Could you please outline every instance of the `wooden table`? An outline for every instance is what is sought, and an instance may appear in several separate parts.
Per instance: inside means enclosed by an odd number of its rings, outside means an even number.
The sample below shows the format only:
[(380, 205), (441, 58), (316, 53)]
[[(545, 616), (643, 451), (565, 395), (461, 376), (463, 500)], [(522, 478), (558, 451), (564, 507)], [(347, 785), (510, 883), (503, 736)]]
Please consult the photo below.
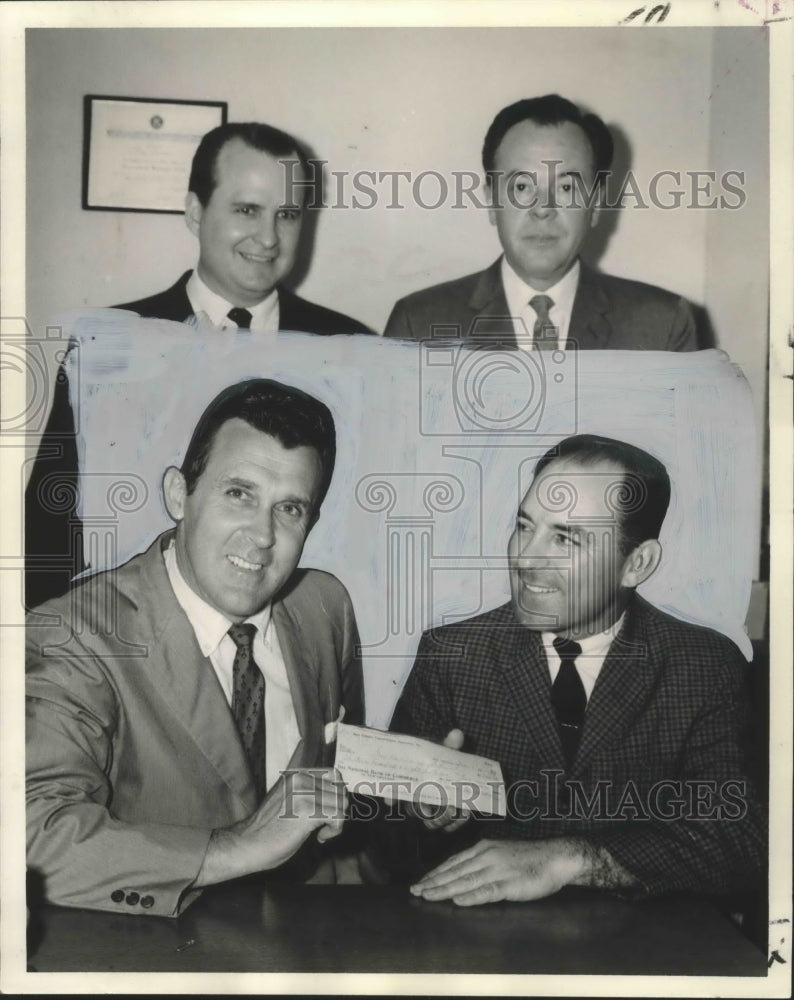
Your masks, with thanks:
[(237, 884), (211, 888), (177, 920), (44, 907), (34, 915), (29, 962), (30, 971), (115, 971), (376, 973), (605, 974), (765, 976), (766, 957), (745, 939), (733, 923), (705, 901), (676, 899), (627, 902), (594, 891), (571, 889), (537, 903), (504, 903), (463, 910), (450, 903), (428, 903), (412, 898), (405, 889), (368, 886), (327, 886), (269, 887)]

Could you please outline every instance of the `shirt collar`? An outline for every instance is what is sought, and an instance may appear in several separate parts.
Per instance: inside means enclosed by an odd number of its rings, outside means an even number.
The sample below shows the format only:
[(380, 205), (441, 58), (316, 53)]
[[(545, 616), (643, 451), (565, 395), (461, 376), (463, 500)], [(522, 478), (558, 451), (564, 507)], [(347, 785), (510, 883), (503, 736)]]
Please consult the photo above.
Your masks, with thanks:
[[(618, 634), (624, 622), (626, 612), (624, 611), (616, 622), (602, 632), (576, 640), (581, 648), (581, 656), (604, 658), (613, 641)], [(559, 659), (559, 654), (552, 643), (558, 634), (547, 632), (542, 632), (541, 637), (547, 656), (551, 653)]]
[[(207, 658), (215, 653), (231, 625), (231, 621), (201, 598), (187, 583), (178, 566), (174, 541), (173, 540), (163, 554), (167, 573), (176, 598), (186, 615), (193, 629), (202, 654)], [(255, 625), (264, 638), (271, 620), (271, 605), (267, 604), (263, 609), (245, 620)]]
[[(227, 326), (234, 328), (233, 322), (229, 320), (227, 314), (234, 305), (215, 292), (202, 280), (196, 267), (189, 278), (185, 289), (194, 313), (197, 317), (203, 312), (214, 326), (221, 327)], [(251, 329), (258, 332), (277, 332), (279, 327), (279, 305), (277, 289), (273, 289), (262, 301), (253, 306), (247, 307), (252, 316)]]
[(520, 316), (523, 310), (533, 296), (541, 294), (547, 295), (554, 301), (554, 307), (570, 315), (577, 288), (580, 271), (580, 264), (578, 259), (565, 275), (554, 285), (544, 291), (540, 291), (525, 282), (515, 271), (503, 255), (501, 263), (501, 276), (510, 316)]

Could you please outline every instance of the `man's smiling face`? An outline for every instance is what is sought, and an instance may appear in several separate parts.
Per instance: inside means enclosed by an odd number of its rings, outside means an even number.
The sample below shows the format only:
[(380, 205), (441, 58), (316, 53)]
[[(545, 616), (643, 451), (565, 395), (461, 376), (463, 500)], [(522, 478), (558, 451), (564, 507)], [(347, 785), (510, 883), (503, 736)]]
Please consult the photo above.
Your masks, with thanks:
[(311, 447), (284, 448), (277, 439), (239, 419), (234, 417), (221, 425), (213, 440), (206, 466), (188, 495), (183, 474), (173, 467), (167, 471), (164, 484), (168, 511), (177, 522), (176, 552), (179, 569), (192, 590), (233, 622), (240, 622), (259, 611), (280, 591), (297, 567), (308, 531), (316, 519), (316, 501), (322, 477), (322, 465), (318, 453)]
[(236, 306), (249, 307), (263, 300), (290, 272), (294, 264), (301, 229), (303, 188), (297, 181), (303, 179), (298, 159), (282, 161), (235, 138), (228, 141), (220, 150), (215, 166), (216, 185), (206, 206), (202, 206), (195, 193), (189, 192), (186, 202), (186, 220), (188, 227), (199, 240), (198, 274), (212, 290)]
[(609, 499), (624, 481), (625, 472), (606, 462), (583, 467), (574, 460), (558, 459), (551, 462), (533, 482), (520, 506), (508, 549), (512, 603), (517, 620), (531, 629), (555, 632), (577, 639), (603, 631), (619, 618), (626, 603), (627, 555), (621, 552), (620, 524)]

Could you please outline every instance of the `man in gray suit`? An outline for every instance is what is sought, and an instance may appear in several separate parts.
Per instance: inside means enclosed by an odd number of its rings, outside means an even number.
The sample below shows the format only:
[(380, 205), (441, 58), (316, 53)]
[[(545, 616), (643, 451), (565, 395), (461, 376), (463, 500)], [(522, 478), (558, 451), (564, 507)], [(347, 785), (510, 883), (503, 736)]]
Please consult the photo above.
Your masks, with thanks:
[(330, 574), (297, 568), (307, 534), (316, 520), (332, 474), (335, 456), (335, 427), (328, 407), (303, 392), (268, 380), (252, 379), (227, 388), (210, 405), (198, 423), (180, 469), (169, 467), (164, 476), (165, 505), (177, 525), (120, 568), (92, 577), (30, 615), (27, 624), (27, 800), (28, 866), (42, 877), (45, 899), (60, 905), (176, 917), (202, 887), (274, 868), (296, 880), (336, 881), (339, 871), (329, 841), (341, 832), (346, 797), (332, 777), (334, 721), (363, 722), (363, 690), (354, 612), (344, 586)]
[(395, 303), (384, 334), (388, 337), (422, 340), (436, 336), (468, 338), (505, 348), (628, 349), (687, 351), (697, 349), (694, 319), (689, 305), (680, 297), (655, 286), (596, 273), (578, 257), (590, 230), (598, 223), (598, 201), (613, 154), (613, 141), (607, 125), (594, 114), (582, 114), (574, 104), (555, 94), (518, 101), (498, 112), (484, 140), (482, 159), (491, 205), (488, 218), (496, 228), (505, 254), (484, 271), (415, 292)]

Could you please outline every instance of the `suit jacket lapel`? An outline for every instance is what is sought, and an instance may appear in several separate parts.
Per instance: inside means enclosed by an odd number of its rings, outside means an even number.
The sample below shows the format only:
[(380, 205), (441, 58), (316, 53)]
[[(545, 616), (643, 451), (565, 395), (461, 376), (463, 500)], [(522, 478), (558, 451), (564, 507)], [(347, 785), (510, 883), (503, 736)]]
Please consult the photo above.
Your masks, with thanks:
[[(477, 341), (482, 340), (485, 345), (496, 346), (517, 347), (514, 328), (507, 303), (501, 278), (501, 256), (488, 268), (477, 276), (472, 292), (466, 305), (471, 311), (471, 321), (463, 335)], [(473, 322), (479, 317), (476, 327)]]
[(187, 294), (187, 284), (192, 272), (187, 270), (178, 280), (172, 288), (167, 294), (171, 297), (173, 304), (173, 317), (183, 321), (194, 315), (193, 308)]
[(307, 325), (303, 300), (286, 288), (279, 287), (278, 291), (279, 309), (279, 330), (304, 330)]
[[(612, 333), (612, 328), (609, 317), (612, 308), (610, 299), (597, 272), (580, 261), (580, 275), (573, 306), (566, 349), (607, 349)], [(467, 304), (472, 313), (472, 321), (478, 316), (483, 318), (474, 331), (470, 325), (465, 335), (470, 336), (480, 332), (484, 341), (493, 343), (495, 338), (502, 346), (518, 347), (501, 277), (501, 256), (487, 269), (479, 274)]]
[(551, 703), (551, 686), (547, 661), (539, 633), (519, 625), (511, 629), (500, 629), (495, 637), (498, 659), (498, 669), (502, 670), (510, 708), (518, 717), (537, 750), (544, 767), (564, 768), (564, 759), (556, 721)]
[(300, 741), (290, 761), (289, 767), (316, 766), (320, 763), (327, 763), (324, 739), (324, 725), (318, 689), (318, 679), (316, 667), (310, 656), (311, 645), (302, 634), (302, 629), (282, 600), (273, 604), (273, 617), (285, 666), (300, 736)]
[(175, 716), (189, 733), (197, 746), (230, 788), (237, 794), (247, 811), (251, 811), (258, 802), (247, 763), (228, 704), (209, 660), (202, 655), (191, 626), (175, 599), (162, 558), (162, 542), (174, 533), (170, 532), (159, 538), (146, 554), (142, 579), (142, 605), (138, 612), (150, 615), (157, 653), (149, 657), (149, 662), (158, 675), (155, 679)]
[(580, 261), (580, 274), (570, 322), (566, 349), (603, 349), (608, 347), (612, 329), (608, 316), (611, 309), (611, 302), (597, 273)]
[(588, 703), (582, 737), (573, 770), (575, 774), (603, 744), (620, 743), (625, 728), (637, 717), (639, 707), (647, 698), (655, 680), (656, 670), (647, 654), (647, 640), (638, 608), (630, 606), (623, 626), (610, 647)]
[(478, 274), (471, 294), (468, 301), (468, 306), (476, 313), (482, 313), (486, 312), (490, 315), (508, 315), (508, 309), (501, 278), (501, 256), (489, 267)]

